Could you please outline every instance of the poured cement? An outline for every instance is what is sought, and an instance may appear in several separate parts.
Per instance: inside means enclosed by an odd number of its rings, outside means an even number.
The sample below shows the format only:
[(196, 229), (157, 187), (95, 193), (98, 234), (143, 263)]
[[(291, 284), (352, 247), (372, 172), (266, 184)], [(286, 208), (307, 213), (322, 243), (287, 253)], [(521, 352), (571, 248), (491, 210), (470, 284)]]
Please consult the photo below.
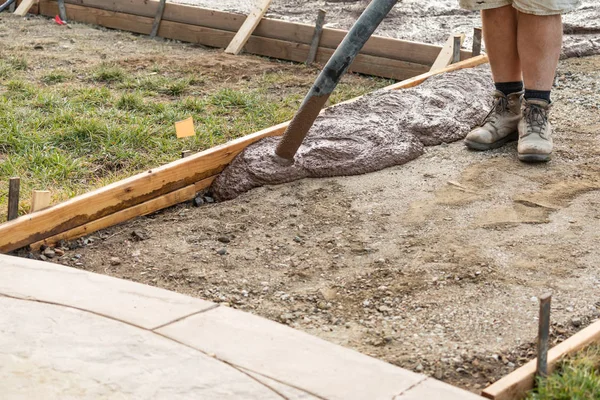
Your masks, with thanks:
[(220, 175), (210, 189), (218, 200), (229, 200), (255, 187), (285, 183), (301, 179), (363, 174), (406, 163), (422, 155), (425, 147), (461, 140), (471, 128), (479, 123), (489, 109), (492, 86), (488, 67), (484, 66), (432, 77), (416, 88), (397, 91), (377, 91), (354, 102), (337, 106), (327, 110), (318, 118), (298, 152), (293, 165), (285, 166), (275, 161), (272, 156), (280, 138), (266, 138), (246, 148)]

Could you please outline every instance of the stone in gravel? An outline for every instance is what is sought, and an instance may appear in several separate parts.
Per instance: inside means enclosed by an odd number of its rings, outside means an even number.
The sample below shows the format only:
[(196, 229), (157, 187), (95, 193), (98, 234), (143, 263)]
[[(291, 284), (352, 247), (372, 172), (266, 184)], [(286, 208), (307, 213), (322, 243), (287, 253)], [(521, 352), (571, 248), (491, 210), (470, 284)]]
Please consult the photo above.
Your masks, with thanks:
[(56, 253), (52, 248), (47, 248), (46, 250), (45, 248), (43, 255), (51, 259), (55, 257)]
[(116, 266), (121, 265), (121, 259), (118, 257), (111, 257), (109, 261), (111, 266)]
[(205, 202), (211, 204), (209, 203), (214, 203), (215, 201), (213, 197), (209, 196), (205, 196), (204, 199)]
[(43, 254), (42, 253), (39, 257), (39, 259), (43, 261), (47, 261), (49, 259)]
[(581, 318), (577, 317), (575, 317), (571, 319), (571, 324), (575, 327), (580, 327), (582, 325), (582, 321)]
[(193, 199), (192, 203), (195, 207), (199, 207), (205, 203), (203, 196), (197, 196)]
[(144, 241), (149, 239), (150, 237), (150, 233), (144, 230), (134, 230), (131, 235), (132, 235), (133, 239), (137, 241)]
[(295, 236), (294, 239), (295, 242), (297, 243), (301, 243), (303, 242), (301, 238), (299, 236)]
[(228, 236), (224, 235), (219, 237), (218, 238), (217, 240), (222, 243), (229, 243), (231, 242), (231, 238)]
[(337, 293), (335, 289), (331, 288), (324, 288), (319, 290), (324, 299), (328, 301), (331, 301), (336, 299), (337, 297)]
[(65, 251), (60, 248), (55, 248), (54, 250), (56, 255), (60, 257), (62, 257), (65, 253)]
[(223, 256), (227, 254), (227, 249), (223, 248), (221, 248), (217, 250), (217, 254)]

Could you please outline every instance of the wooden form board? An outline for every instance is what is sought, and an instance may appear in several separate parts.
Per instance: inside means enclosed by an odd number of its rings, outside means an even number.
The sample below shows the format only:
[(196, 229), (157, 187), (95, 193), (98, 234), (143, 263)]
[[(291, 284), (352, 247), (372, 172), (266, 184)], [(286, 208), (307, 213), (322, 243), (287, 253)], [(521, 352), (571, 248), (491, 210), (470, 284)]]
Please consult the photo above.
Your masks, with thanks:
[(260, 22), (262, 18), (266, 13), (268, 8), (270, 5), (272, 0), (256, 0), (257, 2), (232, 40), (227, 47), (225, 51), (227, 53), (236, 55), (240, 53), (250, 37)]
[[(169, 21), (187, 25), (216, 29), (221, 31), (236, 32), (240, 29), (246, 17), (245, 15), (171, 3), (167, 3), (163, 15), (163, 21)], [(361, 52), (363, 54), (406, 61), (431, 66), (443, 47), (434, 45), (377, 36), (373, 36), (365, 45)], [(310, 45), (314, 32), (314, 25), (263, 18), (255, 29), (253, 36), (275, 39), (294, 43)], [(65, 0), (65, 3), (150, 18), (155, 17), (159, 4), (157, 0)], [(319, 47), (335, 49), (341, 42), (348, 31), (338, 29), (324, 28)], [(199, 37), (197, 43), (215, 47), (227, 47), (233, 36), (223, 45), (216, 45), (204, 42)], [(460, 55), (462, 60), (470, 57), (471, 53), (463, 50)], [(147, 34), (151, 31), (149, 27), (145, 32), (134, 31)], [(178, 25), (178, 30), (186, 28)]]
[[(76, 197), (47, 209), (0, 225), (0, 252), (8, 252), (57, 235), (127, 209), (216, 176), (247, 146), (265, 137), (282, 135), (290, 122), (286, 122), (255, 133), (142, 173), (88, 193)], [(488, 62), (487, 56), (483, 55), (450, 66), (446, 69), (426, 73), (402, 82), (387, 87), (388, 91), (416, 86), (432, 76), (450, 71), (477, 66)]]
[(45, 209), (49, 207), (51, 202), (51, 195), (50, 191), (44, 190), (33, 190), (32, 195), (30, 212), (33, 213)]
[[(525, 398), (526, 392), (533, 388), (535, 380), (536, 366), (537, 359), (534, 359), (505, 377), (483, 390), (482, 395), (483, 397), (495, 400), (519, 400)], [(577, 333), (563, 342), (548, 351), (548, 372), (552, 373), (557, 364), (561, 359), (582, 349), (593, 343), (600, 342), (600, 320)]]
[(437, 69), (445, 68), (452, 63), (455, 50), (455, 46), (456, 42), (455, 38), (458, 36), (460, 37), (460, 46), (464, 41), (465, 37), (464, 33), (459, 35), (451, 35), (447, 40), (445, 44), (432, 66), (430, 70), (433, 71)]
[(37, 0), (23, 0), (19, 5), (15, 11), (14, 14), (20, 16), (25, 16), (30, 10), (36, 1)]
[[(70, 20), (99, 25), (112, 28), (147, 34), (151, 31), (154, 18), (145, 17), (93, 8), (68, 4), (66, 5)], [(359, 54), (351, 66), (350, 71), (400, 80), (420, 74), (429, 70), (427, 65), (420, 64), (365, 54)], [(234, 32), (183, 24), (165, 20), (164, 15), (157, 35), (164, 37), (216, 47), (225, 47), (234, 36)], [(310, 50), (310, 45), (257, 36), (251, 36), (246, 46), (246, 50), (251, 53), (276, 58), (299, 62), (305, 62)], [(43, 0), (40, 3), (40, 14), (48, 16), (56, 15), (58, 8), (57, 1)], [(317, 55), (317, 62), (325, 64), (335, 50), (321, 47)]]

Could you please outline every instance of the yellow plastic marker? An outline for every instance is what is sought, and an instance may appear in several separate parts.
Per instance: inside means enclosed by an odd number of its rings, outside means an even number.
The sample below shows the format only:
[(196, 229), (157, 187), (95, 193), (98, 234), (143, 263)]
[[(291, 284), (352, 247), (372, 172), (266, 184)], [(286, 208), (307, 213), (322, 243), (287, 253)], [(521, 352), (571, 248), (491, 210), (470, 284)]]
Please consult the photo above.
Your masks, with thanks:
[(176, 134), (178, 138), (188, 137), (191, 136), (195, 136), (195, 132), (193, 118), (191, 117), (187, 119), (182, 121), (180, 121), (175, 123), (176, 130)]

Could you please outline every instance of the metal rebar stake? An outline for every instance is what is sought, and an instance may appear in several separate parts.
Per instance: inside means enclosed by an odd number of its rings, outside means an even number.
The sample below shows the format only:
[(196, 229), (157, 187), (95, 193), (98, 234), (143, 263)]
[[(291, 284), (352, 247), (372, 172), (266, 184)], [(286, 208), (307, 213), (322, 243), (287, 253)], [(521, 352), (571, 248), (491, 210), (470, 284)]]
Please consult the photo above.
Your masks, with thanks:
[(548, 366), (547, 359), (549, 344), (550, 318), (551, 302), (552, 294), (547, 294), (540, 297), (539, 323), (538, 332), (537, 355), (537, 368), (536, 375), (542, 377), (546, 377), (548, 373)]
[(286, 130), (275, 152), (278, 159), (283, 163), (292, 163), (295, 155), (327, 100), (364, 45), (398, 0), (373, 0), (359, 18), (338, 47), (322, 71)]

